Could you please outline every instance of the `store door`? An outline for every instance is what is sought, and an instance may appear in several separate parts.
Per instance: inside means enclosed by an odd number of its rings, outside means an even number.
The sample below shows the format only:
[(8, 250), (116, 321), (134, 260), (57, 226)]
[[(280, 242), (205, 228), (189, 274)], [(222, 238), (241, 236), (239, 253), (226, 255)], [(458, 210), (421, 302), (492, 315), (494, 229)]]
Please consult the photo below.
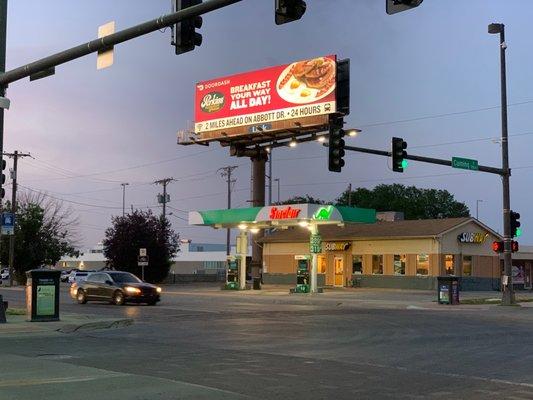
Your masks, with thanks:
[(341, 257), (335, 257), (334, 260), (334, 286), (338, 286), (342, 287), (343, 286), (344, 274), (344, 267), (343, 258)]

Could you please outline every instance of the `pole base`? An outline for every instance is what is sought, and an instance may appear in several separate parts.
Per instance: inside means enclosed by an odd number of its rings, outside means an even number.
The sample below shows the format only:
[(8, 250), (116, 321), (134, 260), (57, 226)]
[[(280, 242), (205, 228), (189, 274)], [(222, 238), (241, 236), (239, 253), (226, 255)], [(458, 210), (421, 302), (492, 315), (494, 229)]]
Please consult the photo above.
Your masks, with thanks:
[(514, 292), (512, 292), (508, 290), (504, 290), (502, 294), (502, 300), (501, 305), (504, 306), (509, 306), (516, 305), (516, 301), (515, 299)]

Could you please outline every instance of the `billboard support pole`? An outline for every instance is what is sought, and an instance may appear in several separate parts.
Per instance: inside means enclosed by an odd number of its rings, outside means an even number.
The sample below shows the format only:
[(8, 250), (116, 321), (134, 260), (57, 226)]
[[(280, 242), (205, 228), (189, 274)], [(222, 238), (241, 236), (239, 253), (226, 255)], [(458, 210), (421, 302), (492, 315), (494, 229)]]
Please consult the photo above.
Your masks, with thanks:
[[(257, 149), (256, 154), (251, 156), (252, 172), (253, 177), (252, 196), (252, 205), (255, 207), (261, 207), (265, 206), (265, 168), (268, 157), (268, 153), (262, 149)], [(262, 262), (263, 261), (262, 248), (255, 240), (252, 240), (252, 254), (251, 271), (252, 279), (257, 278), (261, 278)], [(262, 237), (265, 230), (261, 230), (257, 235), (258, 237)]]

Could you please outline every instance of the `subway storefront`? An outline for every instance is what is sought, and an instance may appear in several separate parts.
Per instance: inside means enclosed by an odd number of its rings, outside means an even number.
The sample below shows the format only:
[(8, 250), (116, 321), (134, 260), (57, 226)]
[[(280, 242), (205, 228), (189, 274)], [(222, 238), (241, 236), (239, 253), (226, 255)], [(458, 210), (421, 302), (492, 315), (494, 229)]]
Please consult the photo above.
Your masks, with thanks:
[[(318, 276), (318, 286), (341, 287), (353, 286), (370, 287), (422, 289), (436, 289), (436, 276), (451, 275), (459, 276), (462, 290), (498, 290), (500, 286), (500, 265), (498, 256), (492, 251), (491, 245), (494, 240), (502, 240), (500, 235), (474, 218), (447, 218), (449, 219), (381, 221), (371, 224), (354, 224), (320, 225), (318, 231), (322, 240), (317, 264)], [(298, 259), (310, 253), (309, 233), (306, 228), (295, 226), (287, 229), (275, 231), (259, 240), (263, 246), (263, 280), (265, 284), (295, 284)]]

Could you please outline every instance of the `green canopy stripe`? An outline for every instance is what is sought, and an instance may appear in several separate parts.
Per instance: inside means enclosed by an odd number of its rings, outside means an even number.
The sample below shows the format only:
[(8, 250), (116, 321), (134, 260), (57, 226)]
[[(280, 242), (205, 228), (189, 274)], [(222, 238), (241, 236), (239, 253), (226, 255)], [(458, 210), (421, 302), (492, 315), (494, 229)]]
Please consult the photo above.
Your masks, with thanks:
[(342, 217), (344, 222), (372, 223), (376, 223), (376, 212), (374, 209), (358, 208), (354, 207), (336, 206), (337, 210), (338, 210)]
[(243, 222), (252, 222), (256, 220), (257, 215), (262, 208), (263, 207), (252, 207), (250, 208), (229, 209), (217, 210), (199, 211), (205, 225), (226, 224), (237, 224)]

